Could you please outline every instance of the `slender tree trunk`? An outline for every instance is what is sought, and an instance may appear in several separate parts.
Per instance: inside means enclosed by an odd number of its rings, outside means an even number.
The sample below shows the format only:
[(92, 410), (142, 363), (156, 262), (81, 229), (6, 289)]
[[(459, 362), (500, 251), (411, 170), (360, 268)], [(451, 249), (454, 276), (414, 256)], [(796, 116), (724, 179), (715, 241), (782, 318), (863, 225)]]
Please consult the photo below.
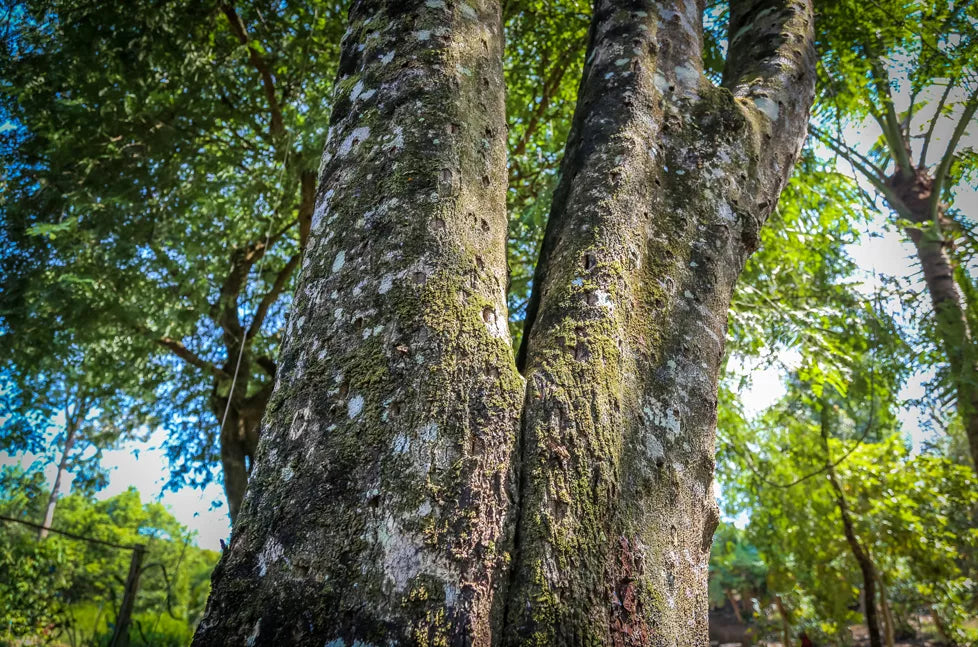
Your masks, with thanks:
[(379, 645), (707, 645), (707, 559), (718, 512), (711, 493), (718, 376), (731, 291), (799, 151), (814, 90), (811, 4), (778, 0), (732, 2), (730, 55), (723, 88), (715, 87), (701, 72), (702, 2), (597, 3), (576, 116), (537, 271), (518, 372), (511, 352), (505, 305), (505, 140), (499, 3), (493, 0), (359, 1), (351, 6), (314, 221), (251, 481), (194, 645)]
[(892, 615), (886, 588), (882, 574), (877, 573), (879, 589), (880, 606), (884, 621), (884, 636), (886, 647), (894, 647), (895, 643), (895, 629), (893, 615)]
[(791, 647), (791, 627), (790, 616), (786, 609), (780, 596), (775, 595), (775, 601), (778, 612), (782, 622), (782, 641), (784, 647)]
[(978, 474), (978, 349), (968, 323), (964, 300), (954, 277), (954, 266), (948, 251), (949, 243), (942, 232), (943, 210), (939, 208), (936, 222), (931, 218), (930, 209), (933, 181), (925, 169), (907, 175), (895, 174), (889, 181), (903, 206), (909, 211), (916, 226), (907, 229), (907, 233), (914, 245), (933, 308), (936, 331), (949, 365), (952, 383), (956, 392), (957, 406), (965, 431), (974, 468)]
[(38, 539), (43, 540), (48, 536), (53, 520), (56, 507), (60, 494), (62, 478), (67, 468), (70, 452), (73, 447), (79, 425), (76, 417), (69, 414), (66, 424), (66, 435), (63, 449), (45, 511), (43, 522), (38, 534)]
[(871, 557), (856, 535), (853, 519), (843, 490), (832, 465), (828, 442), (830, 421), (829, 402), (823, 397), (821, 415), (821, 436), (825, 452), (826, 470), (829, 481), (833, 489), (842, 522), (844, 535), (854, 558), (859, 566), (863, 581), (864, 613), (869, 635), (870, 647), (882, 647), (876, 603), (876, 593), (877, 573)]

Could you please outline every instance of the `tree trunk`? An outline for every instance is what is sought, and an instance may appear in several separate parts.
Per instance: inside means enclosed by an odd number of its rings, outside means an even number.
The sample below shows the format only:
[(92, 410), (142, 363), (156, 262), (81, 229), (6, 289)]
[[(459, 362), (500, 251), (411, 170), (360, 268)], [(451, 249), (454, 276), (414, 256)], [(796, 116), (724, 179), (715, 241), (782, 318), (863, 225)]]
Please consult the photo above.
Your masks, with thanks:
[(730, 56), (722, 89), (701, 74), (701, 2), (597, 3), (578, 106), (535, 280), (518, 374), (510, 348), (505, 301), (506, 175), (499, 3), (494, 1), (360, 2), (352, 4), (311, 236), (252, 475), (229, 548), (214, 575), (212, 594), (194, 645), (686, 645), (707, 645), (707, 559), (718, 510), (712, 496), (717, 385), (730, 293), (799, 151), (814, 90), (811, 5), (780, 0), (732, 3)]
[(895, 174), (889, 181), (901, 203), (910, 214), (915, 226), (907, 229), (907, 233), (914, 245), (932, 305), (936, 331), (949, 365), (952, 383), (956, 393), (957, 407), (965, 430), (974, 469), (978, 475), (978, 349), (969, 326), (963, 297), (955, 280), (953, 263), (947, 249), (949, 243), (942, 232), (943, 210), (939, 208), (936, 221), (931, 218), (930, 205), (933, 181), (925, 169), (909, 174)]
[(877, 573), (879, 589), (880, 606), (884, 622), (884, 636), (886, 647), (894, 647), (895, 643), (895, 629), (893, 615), (892, 615), (886, 588), (882, 574)]
[(780, 596), (775, 595), (775, 601), (782, 623), (782, 641), (784, 647), (789, 647), (792, 645), (791, 640), (791, 629), (790, 616), (786, 609)]
[[(231, 388), (230, 383), (224, 384), (225, 380), (217, 380), (211, 399), (211, 409), (219, 425), (220, 453), (224, 485), (232, 526), (236, 521), (246, 489), (250, 472), (255, 463), (261, 421), (271, 394), (272, 387), (271, 383), (252, 396), (246, 398), (246, 391), (250, 376), (250, 366), (245, 362), (239, 371), (238, 380), (234, 380), (234, 393), (226, 396), (221, 395), (220, 388)], [(230, 350), (229, 355), (235, 362), (237, 356)], [(234, 365), (229, 363), (230, 370), (234, 371)]]
[(66, 436), (64, 446), (47, 504), (43, 521), (38, 534), (38, 540), (42, 540), (47, 537), (52, 524), (57, 503), (60, 496), (61, 482), (67, 468), (70, 452), (74, 444), (76, 434), (79, 426), (77, 420), (69, 414), (66, 423)]
[(856, 535), (854, 524), (843, 489), (837, 477), (833, 466), (828, 443), (829, 433), (830, 403), (823, 397), (821, 415), (821, 436), (825, 452), (825, 467), (829, 481), (833, 489), (842, 522), (844, 535), (854, 558), (859, 566), (863, 581), (864, 611), (869, 637), (870, 647), (882, 647), (876, 603), (876, 590), (877, 576), (875, 567), (870, 556)]

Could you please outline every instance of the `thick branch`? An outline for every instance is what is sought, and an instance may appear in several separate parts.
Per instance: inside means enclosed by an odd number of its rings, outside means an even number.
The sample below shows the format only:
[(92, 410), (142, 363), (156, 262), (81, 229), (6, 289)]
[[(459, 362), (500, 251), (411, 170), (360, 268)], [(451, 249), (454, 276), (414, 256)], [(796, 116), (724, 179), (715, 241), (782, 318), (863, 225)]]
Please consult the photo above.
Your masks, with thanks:
[[(729, 49), (722, 82), (750, 113), (762, 132), (757, 134), (765, 140), (757, 143), (758, 171), (763, 184), (775, 198), (787, 180), (779, 170), (790, 167), (802, 145), (814, 94), (815, 74), (814, 25), (813, 9), (810, 0), (732, 0), (730, 4)], [(788, 143), (775, 147), (765, 145), (766, 140)]]

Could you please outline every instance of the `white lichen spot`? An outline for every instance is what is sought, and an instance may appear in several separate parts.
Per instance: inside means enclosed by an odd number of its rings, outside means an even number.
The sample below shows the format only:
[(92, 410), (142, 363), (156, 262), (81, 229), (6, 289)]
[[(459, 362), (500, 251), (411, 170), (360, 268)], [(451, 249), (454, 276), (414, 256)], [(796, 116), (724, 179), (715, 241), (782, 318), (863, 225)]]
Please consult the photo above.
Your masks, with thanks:
[(350, 399), (348, 403), (348, 418), (353, 419), (360, 415), (364, 407), (364, 401), (363, 397), (359, 395), (356, 395)]
[(415, 38), (419, 41), (426, 41), (430, 39), (431, 35), (431, 30), (421, 30), (414, 33)]
[(602, 290), (595, 291), (596, 303), (600, 307), (612, 310), (614, 306), (610, 294)]
[(257, 640), (260, 631), (261, 619), (259, 618), (245, 642), (246, 647), (253, 647)]
[(466, 4), (462, 3), (459, 8), (462, 15), (466, 18), (470, 20), (476, 20), (478, 17), (476, 11), (470, 6)]
[(287, 466), (281, 470), (281, 477), (285, 482), (289, 482), (293, 478), (294, 474), (294, 470), (291, 467)]
[(393, 276), (390, 274), (385, 274), (381, 279), (378, 289), (378, 294), (386, 294), (392, 288), (393, 284)]
[(323, 647), (345, 647), (345, 643), (344, 639), (340, 638), (336, 638), (326, 643)]
[(430, 8), (435, 8), (444, 9), (446, 5), (445, 4), (444, 0), (426, 0), (426, 5)]
[(334, 259), (331, 270), (333, 274), (337, 273), (345, 264), (345, 250), (340, 250)]
[(659, 92), (664, 94), (669, 91), (670, 84), (669, 83), (665, 76), (658, 72), (653, 75), (653, 83), (656, 88)]
[(351, 91), (349, 99), (351, 103), (355, 102), (362, 92), (364, 87), (362, 80), (358, 80)]
[(630, 62), (630, 58), (620, 58), (615, 61), (615, 65), (619, 67), (626, 65)]
[(338, 320), (342, 318), (344, 311), (342, 307), (341, 307), (334, 309), (334, 318)]
[(777, 121), (779, 114), (779, 107), (776, 102), (766, 97), (754, 97), (753, 100), (758, 109), (768, 117), (772, 121)]
[(368, 127), (359, 127), (354, 130), (340, 145), (336, 155), (340, 156), (344, 156), (350, 153), (353, 147), (366, 140), (370, 132)]
[(684, 290), (683, 296), (688, 299), (692, 299), (696, 297), (694, 294), (688, 290)]
[(273, 537), (269, 537), (258, 557), (259, 576), (263, 577), (267, 574), (268, 567), (283, 557), (284, 550), (281, 544)]
[(718, 218), (722, 221), (730, 223), (734, 222), (736, 218), (730, 205), (721, 201), (718, 206)]
[(400, 433), (395, 436), (392, 445), (393, 452), (397, 454), (405, 454), (411, 449), (411, 441), (405, 434)]
[(652, 434), (647, 434), (645, 445), (647, 455), (651, 461), (655, 461), (665, 458), (664, 449), (660, 441)]
[(380, 61), (383, 65), (387, 65), (393, 61), (395, 54), (393, 50), (388, 52), (380, 57)]

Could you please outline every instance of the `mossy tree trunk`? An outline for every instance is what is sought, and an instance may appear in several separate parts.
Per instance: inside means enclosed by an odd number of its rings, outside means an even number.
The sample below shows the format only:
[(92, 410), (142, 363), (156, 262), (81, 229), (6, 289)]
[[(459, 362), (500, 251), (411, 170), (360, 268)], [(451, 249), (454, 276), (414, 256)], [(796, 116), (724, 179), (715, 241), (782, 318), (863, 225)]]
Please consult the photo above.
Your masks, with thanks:
[(597, 3), (575, 121), (548, 225), (518, 364), (511, 353), (505, 305), (505, 136), (499, 3), (490, 0), (403, 2), (359, 1), (352, 4), (312, 230), (253, 474), (228, 552), (215, 573), (213, 591), (194, 645), (707, 645), (706, 565), (717, 513), (711, 491), (718, 375), (731, 290), (784, 184), (801, 144), (813, 91), (812, 10), (808, 1), (776, 0), (733, 2), (730, 56), (722, 88), (701, 73), (702, 2)]

